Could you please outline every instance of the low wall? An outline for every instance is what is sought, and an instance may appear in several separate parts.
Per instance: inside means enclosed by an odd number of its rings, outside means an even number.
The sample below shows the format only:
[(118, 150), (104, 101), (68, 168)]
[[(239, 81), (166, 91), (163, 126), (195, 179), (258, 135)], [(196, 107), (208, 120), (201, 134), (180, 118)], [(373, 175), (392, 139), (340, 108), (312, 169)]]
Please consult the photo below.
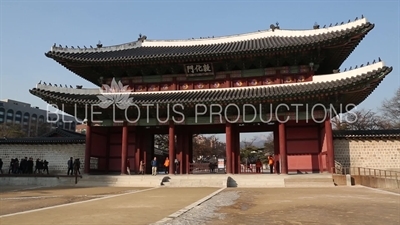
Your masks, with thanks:
[(338, 186), (346, 186), (347, 184), (346, 179), (346, 175), (343, 175), (333, 174), (332, 177), (335, 185)]
[(394, 178), (382, 178), (369, 176), (357, 175), (352, 175), (352, 181), (354, 178), (354, 183), (357, 184), (369, 187), (376, 188), (383, 188), (394, 189), (398, 189), (400, 188), (399, 186), (400, 182), (398, 179)]
[(35, 162), (37, 158), (49, 161), (49, 174), (58, 174), (67, 175), (67, 169), (68, 171), (67, 163), (70, 157), (79, 158), (81, 162), (81, 168), (84, 168), (84, 162), (85, 144), (20, 144), (0, 144), (0, 157), (3, 162), (3, 167), (2, 169), (4, 173), (8, 173), (10, 162), (12, 158), (20, 160), (26, 157), (30, 158), (31, 156)]
[[(361, 175), (351, 175), (351, 185), (360, 185), (368, 187), (377, 188), (398, 189), (400, 189), (400, 180), (395, 178), (396, 177), (389, 178), (377, 177)], [(346, 180), (346, 175), (343, 175), (335, 174), (332, 176), (334, 181), (335, 185), (340, 186), (345, 186), (347, 185)]]
[(378, 169), (391, 170), (393, 171), (400, 170), (400, 139), (334, 139), (334, 150), (335, 160), (340, 163), (344, 167), (358, 167)]
[(15, 186), (36, 187), (58, 186), (60, 186), (75, 185), (75, 181), (74, 177), (22, 177), (4, 176), (0, 176), (0, 186)]

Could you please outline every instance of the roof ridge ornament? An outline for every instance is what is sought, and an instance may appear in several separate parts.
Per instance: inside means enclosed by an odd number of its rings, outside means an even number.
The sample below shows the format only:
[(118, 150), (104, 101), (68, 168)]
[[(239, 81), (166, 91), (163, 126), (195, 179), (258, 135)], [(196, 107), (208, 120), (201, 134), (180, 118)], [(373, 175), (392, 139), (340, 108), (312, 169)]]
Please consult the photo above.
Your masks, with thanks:
[(276, 22), (275, 25), (273, 24), (270, 25), (270, 30), (271, 28), (274, 33), (275, 29), (280, 29), (279, 24), (279, 22)]
[(139, 36), (138, 41), (145, 42), (143, 41), (147, 39), (147, 36), (146, 35), (142, 35), (140, 32)]

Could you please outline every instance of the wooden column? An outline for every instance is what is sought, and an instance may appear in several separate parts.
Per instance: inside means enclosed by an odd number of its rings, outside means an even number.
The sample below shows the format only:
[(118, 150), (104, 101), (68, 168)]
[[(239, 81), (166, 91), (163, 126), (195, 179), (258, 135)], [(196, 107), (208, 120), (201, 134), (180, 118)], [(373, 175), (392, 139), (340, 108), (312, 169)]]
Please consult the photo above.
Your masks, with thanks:
[(183, 141), (183, 160), (182, 167), (184, 167), (184, 169), (183, 173), (184, 173), (188, 174), (189, 172), (190, 161), (189, 158), (189, 138), (191, 138), (191, 133), (185, 132), (183, 132), (184, 136)]
[(127, 124), (124, 124), (122, 128), (122, 139), (121, 156), (121, 174), (125, 174), (127, 172), (126, 169), (127, 156), (128, 142), (128, 128)]
[(283, 123), (279, 123), (278, 127), (279, 131), (279, 141), (280, 159), (280, 163), (281, 171), (279, 171), (283, 174), (288, 174), (287, 154), (286, 147), (286, 141), (285, 128), (285, 124)]
[(169, 174), (174, 174), (175, 170), (174, 162), (175, 158), (175, 129), (174, 122), (172, 121), (170, 121), (169, 126), (169, 159), (170, 161)]
[[(143, 158), (142, 158), (145, 164), (144, 169), (145, 174), (147, 173), (151, 173), (151, 166), (150, 161), (151, 163), (152, 158), (149, 157), (150, 150), (148, 148), (149, 144), (147, 143), (152, 141), (148, 139), (151, 134), (154, 138), (154, 134), (147, 132), (142, 130), (141, 134), (140, 135), (141, 138), (140, 143), (141, 153)], [(150, 138), (151, 140), (151, 137)]]
[(183, 130), (179, 129), (177, 129), (177, 152), (176, 157), (179, 161), (180, 162), (179, 169), (179, 174), (182, 174), (183, 172), (183, 157), (184, 139), (184, 134)]
[(322, 130), (321, 125), (322, 124), (318, 123), (318, 143), (319, 147), (318, 158), (319, 171), (321, 174), (324, 170), (322, 160), (322, 145), (323, 147), (322, 141), (323, 141), (321, 137), (321, 132)]
[(139, 170), (140, 160), (142, 160), (143, 155), (141, 151), (142, 151), (141, 142), (142, 137), (141, 136), (141, 132), (140, 132), (138, 127), (136, 127), (135, 134), (135, 169), (139, 174)]
[(86, 130), (85, 154), (84, 163), (84, 173), (89, 173), (90, 171), (90, 166), (91, 148), (91, 143), (92, 139), (91, 134), (91, 124), (88, 120)]
[(226, 173), (232, 173), (232, 158), (231, 160), (232, 154), (232, 124), (228, 122), (226, 122), (226, 126), (225, 130), (226, 134)]
[(106, 137), (105, 137), (107, 141), (106, 146), (106, 173), (110, 172), (109, 171), (110, 149), (110, 138), (111, 128), (107, 128), (106, 127), (107, 131)]
[(325, 132), (327, 148), (327, 155), (328, 161), (327, 166), (328, 171), (332, 173), (333, 168), (335, 165), (334, 160), (334, 156), (333, 141), (332, 126), (330, 121), (330, 117), (329, 115), (325, 121)]
[(241, 173), (241, 166), (240, 149), (240, 133), (238, 129), (237, 128), (237, 132), (235, 134), (236, 139), (235, 137), (236, 153), (237, 151), (236, 158), (236, 166), (237, 164), (236, 169), (237, 169), (236, 173), (239, 174)]
[(189, 162), (187, 166), (188, 170), (188, 173), (191, 173), (190, 168), (190, 166), (193, 161), (193, 135), (190, 131), (190, 133), (188, 133), (188, 157), (187, 155), (188, 159), (188, 163)]
[(240, 172), (240, 165), (241, 167), (240, 160), (240, 133), (237, 124), (235, 124), (231, 126), (233, 126), (232, 133), (232, 156), (232, 172), (236, 174), (239, 174)]
[(237, 173), (236, 164), (237, 164), (236, 159), (236, 147), (237, 149), (236, 140), (236, 129), (235, 124), (231, 124), (232, 127), (231, 132), (232, 137), (231, 138), (231, 149), (232, 147), (231, 154), (231, 162), (232, 160), (231, 169), (233, 174)]
[[(279, 158), (280, 154), (279, 139), (279, 131), (278, 126), (275, 126), (273, 133), (274, 139), (274, 173), (279, 174), (280, 172), (280, 168), (279, 164), (280, 164)], [(269, 166), (267, 166), (267, 170), (269, 170)]]

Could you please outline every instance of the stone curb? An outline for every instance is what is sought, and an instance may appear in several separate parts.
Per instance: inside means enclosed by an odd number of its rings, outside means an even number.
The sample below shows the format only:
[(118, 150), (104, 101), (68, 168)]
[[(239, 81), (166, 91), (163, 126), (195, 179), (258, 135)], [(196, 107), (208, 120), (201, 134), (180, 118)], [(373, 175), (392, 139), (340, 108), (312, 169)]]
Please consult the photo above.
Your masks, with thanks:
[(222, 191), (226, 189), (226, 187), (224, 187), (220, 189), (201, 199), (189, 205), (184, 208), (179, 210), (172, 214), (156, 222), (151, 224), (152, 225), (160, 225), (165, 223), (178, 217), (192, 209), (197, 206), (210, 199)]

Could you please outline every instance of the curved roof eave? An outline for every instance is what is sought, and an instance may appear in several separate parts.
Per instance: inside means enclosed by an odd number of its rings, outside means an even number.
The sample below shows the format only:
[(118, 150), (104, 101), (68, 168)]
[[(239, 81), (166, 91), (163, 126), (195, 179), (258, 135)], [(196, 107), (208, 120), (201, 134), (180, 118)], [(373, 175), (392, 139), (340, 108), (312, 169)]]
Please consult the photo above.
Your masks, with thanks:
[(222, 44), (238, 42), (268, 38), (272, 37), (293, 38), (305, 37), (322, 36), (326, 34), (349, 30), (362, 26), (369, 23), (365, 17), (354, 21), (324, 28), (303, 30), (296, 30), (272, 29), (249, 33), (217, 37), (197, 39), (179, 40), (148, 40), (145, 38), (141, 38), (137, 41), (116, 45), (103, 47), (91, 48), (84, 47), (84, 48), (65, 47), (53, 45), (49, 52), (66, 53), (89, 53), (104, 52), (117, 51), (145, 47), (179, 47), (198, 46)]

